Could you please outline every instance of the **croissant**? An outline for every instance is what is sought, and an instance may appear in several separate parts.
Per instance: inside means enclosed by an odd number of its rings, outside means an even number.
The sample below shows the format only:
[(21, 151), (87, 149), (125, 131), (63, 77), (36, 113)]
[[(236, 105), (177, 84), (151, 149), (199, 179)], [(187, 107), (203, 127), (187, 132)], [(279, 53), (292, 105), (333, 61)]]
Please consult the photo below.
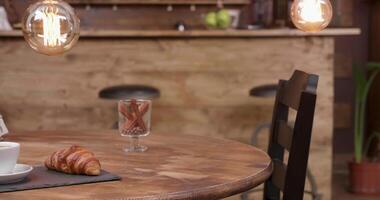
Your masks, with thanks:
[(99, 160), (95, 158), (95, 156), (93, 153), (82, 147), (74, 145), (68, 148), (59, 150), (55, 152), (45, 160), (45, 166), (49, 169), (58, 171), (70, 174), (76, 174), (95, 175), (99, 175), (101, 171), (101, 168)]

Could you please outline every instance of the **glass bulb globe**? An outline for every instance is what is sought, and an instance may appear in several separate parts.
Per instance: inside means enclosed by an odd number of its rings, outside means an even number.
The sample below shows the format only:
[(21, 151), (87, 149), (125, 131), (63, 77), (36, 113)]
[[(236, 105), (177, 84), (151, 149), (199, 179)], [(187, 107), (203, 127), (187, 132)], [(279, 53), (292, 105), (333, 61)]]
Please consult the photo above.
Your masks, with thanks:
[(80, 22), (73, 9), (68, 3), (60, 0), (42, 0), (44, 1), (39, 1), (29, 6), (24, 15), (22, 23), (22, 28), (25, 39), (31, 48), (40, 53), (47, 55), (58, 55), (70, 50), (77, 41), (79, 37), (80, 26)]
[(322, 30), (327, 27), (330, 22), (332, 18), (332, 8), (331, 4), (329, 0), (294, 0), (294, 1), (291, 7), (291, 17), (292, 21), (297, 28), (303, 31), (308, 32), (318, 32)]

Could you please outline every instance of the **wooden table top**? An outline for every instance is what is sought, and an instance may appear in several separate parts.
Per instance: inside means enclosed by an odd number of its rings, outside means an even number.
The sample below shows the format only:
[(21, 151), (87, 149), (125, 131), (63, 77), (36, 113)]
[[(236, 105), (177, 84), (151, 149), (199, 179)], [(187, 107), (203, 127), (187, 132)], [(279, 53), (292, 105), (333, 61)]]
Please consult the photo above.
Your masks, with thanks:
[(48, 155), (58, 149), (75, 144), (82, 145), (93, 151), (101, 162), (103, 169), (119, 175), (123, 178), (122, 181), (99, 183), (15, 192), (5, 193), (0, 193), (0, 199), (12, 200), (17, 199), (55, 199), (132, 199), (136, 200), (155, 199), (190, 199), (205, 200), (224, 198), (248, 190), (264, 182), (270, 175), (272, 171), (271, 159), (266, 153), (251, 146), (229, 140), (190, 135), (168, 134), (162, 134), (154, 133), (147, 137), (142, 138), (142, 143), (149, 147), (148, 151), (141, 153), (132, 153), (126, 154), (122, 149), (124, 145), (128, 143), (128, 139), (122, 137), (115, 131), (38, 131), (34, 132), (25, 132), (13, 133), (6, 137), (6, 141), (12, 141), (21, 143), (20, 163), (35, 165), (41, 165)]

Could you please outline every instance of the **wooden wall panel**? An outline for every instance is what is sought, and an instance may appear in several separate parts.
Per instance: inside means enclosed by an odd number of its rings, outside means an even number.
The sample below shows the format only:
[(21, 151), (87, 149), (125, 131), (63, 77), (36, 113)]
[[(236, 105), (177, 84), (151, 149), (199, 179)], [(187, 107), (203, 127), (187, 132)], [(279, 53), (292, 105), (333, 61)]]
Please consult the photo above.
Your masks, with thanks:
[(335, 1), (331, 1), (333, 8), (334, 14), (331, 26), (346, 27), (352, 27), (354, 24), (354, 1), (356, 0), (333, 0)]
[(175, 132), (179, 134), (200, 134), (228, 138), (248, 143), (254, 129), (258, 124), (270, 121), (272, 111), (273, 99), (249, 98), (249, 90), (253, 87), (264, 84), (277, 83), (279, 78), (286, 79), (297, 69), (320, 75), (320, 80), (310, 163), (312, 170), (316, 176), (325, 200), (330, 198), (330, 189), (332, 157), (333, 75), (333, 63), (334, 45), (333, 38), (319, 37), (300, 38), (283, 38), (241, 39), (237, 38), (221, 39), (117, 39), (83, 39), (68, 53), (62, 56), (50, 57), (37, 54), (30, 49), (22, 39), (0, 39), (0, 110), (11, 130), (68, 129), (108, 129), (116, 119), (116, 102), (98, 99), (98, 92), (104, 87), (122, 84), (143, 84), (155, 86), (161, 90), (161, 98), (154, 101), (153, 112), (153, 132)]
[[(368, 106), (368, 132), (369, 134), (375, 131), (380, 132), (380, 113), (379, 115), (380, 107), (379, 103), (380, 99), (379, 91), (380, 87), (380, 77), (378, 76), (375, 80), (369, 95)], [(380, 21), (380, 3), (374, 1), (372, 5), (371, 25), (371, 33), (370, 38), (371, 36), (370, 51), (370, 57), (371, 61), (376, 62), (380, 62), (380, 52), (379, 48), (380, 40), (379, 33), (380, 35), (380, 27), (378, 24)], [(375, 152), (380, 152), (380, 140), (376, 141), (371, 148), (371, 154), (375, 157), (380, 158), (380, 153), (372, 153)]]
[[(209, 4), (216, 5), (218, 1), (219, 0), (66, 0), (68, 3), (73, 4)], [(223, 4), (248, 4), (251, 2), (248, 0), (222, 0)]]
[(352, 73), (353, 59), (351, 56), (347, 56), (350, 55), (345, 52), (339, 51), (335, 53), (334, 59), (335, 57), (334, 73), (334, 77), (337, 79), (349, 79), (352, 77)]
[[(89, 29), (104, 30), (175, 30), (175, 25), (179, 22), (185, 23), (189, 29), (206, 29), (203, 18), (208, 12), (217, 10), (216, 4), (198, 5), (195, 10), (191, 10), (191, 5), (172, 5), (172, 11), (167, 10), (169, 4), (149, 5), (145, 4), (127, 5), (118, 5), (115, 10), (112, 4), (106, 5), (90, 5), (89, 7), (84, 4), (80, 5), (74, 5), (75, 11), (81, 21), (81, 28), (87, 30)], [(30, 1), (20, 0), (12, 0), (10, 6), (6, 6), (7, 12), (13, 25), (20, 22), (27, 7), (30, 5)], [(226, 9), (241, 10), (248, 7), (248, 5), (226, 5)], [(249, 23), (249, 15), (246, 14), (241, 14), (240, 21), (242, 23)], [(4, 4), (4, 0), (0, 0), (0, 5)]]
[(353, 115), (352, 105), (349, 103), (338, 103), (334, 105), (334, 128), (339, 129), (349, 128), (352, 127), (352, 123)]

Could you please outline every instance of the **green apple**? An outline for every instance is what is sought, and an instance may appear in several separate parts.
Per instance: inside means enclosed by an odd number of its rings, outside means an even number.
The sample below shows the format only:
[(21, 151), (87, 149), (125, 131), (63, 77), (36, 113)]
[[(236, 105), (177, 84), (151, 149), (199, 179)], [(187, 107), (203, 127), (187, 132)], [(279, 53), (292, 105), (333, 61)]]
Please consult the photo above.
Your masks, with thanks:
[(221, 9), (216, 15), (217, 20), (217, 24), (219, 28), (221, 28), (225, 29), (230, 27), (231, 23), (231, 17), (228, 11), (224, 9)]
[(205, 22), (207, 26), (212, 28), (216, 28), (218, 24), (217, 18), (217, 14), (214, 12), (209, 12), (205, 17)]

